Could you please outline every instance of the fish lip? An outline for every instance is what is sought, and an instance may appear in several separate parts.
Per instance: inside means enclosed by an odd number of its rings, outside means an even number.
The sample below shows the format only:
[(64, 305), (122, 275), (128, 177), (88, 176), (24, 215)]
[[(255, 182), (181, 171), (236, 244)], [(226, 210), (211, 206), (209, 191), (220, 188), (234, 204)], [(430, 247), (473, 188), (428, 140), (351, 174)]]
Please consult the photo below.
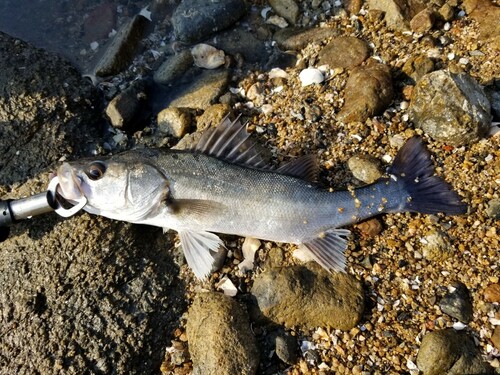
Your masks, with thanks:
[(84, 195), (82, 188), (82, 179), (78, 176), (73, 168), (67, 163), (63, 163), (58, 169), (56, 173), (58, 180), (57, 192), (65, 199), (69, 201), (81, 199)]

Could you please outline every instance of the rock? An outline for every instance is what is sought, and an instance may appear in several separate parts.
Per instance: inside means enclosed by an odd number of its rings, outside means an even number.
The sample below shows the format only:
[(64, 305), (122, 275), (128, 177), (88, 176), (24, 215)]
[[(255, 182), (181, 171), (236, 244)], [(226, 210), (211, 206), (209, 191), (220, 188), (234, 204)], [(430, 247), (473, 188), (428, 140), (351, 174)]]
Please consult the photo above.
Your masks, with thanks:
[(299, 14), (299, 8), (297, 4), (294, 0), (270, 0), (269, 3), (276, 12), (278, 14), (284, 18), (293, 25), (295, 25), (297, 21)]
[(430, 58), (425, 55), (412, 55), (407, 61), (404, 65), (402, 69), (404, 73), (410, 77), (417, 83), (424, 75), (429, 73), (434, 70), (434, 62)]
[(171, 135), (177, 138), (182, 138), (188, 131), (191, 126), (192, 122), (191, 115), (189, 111), (181, 108), (170, 107), (165, 109), (158, 113), (157, 119), (158, 127), (159, 131), (166, 134)]
[(181, 50), (178, 54), (168, 57), (156, 71), (154, 74), (153, 78), (155, 82), (161, 84), (165, 85), (173, 83), (176, 80), (183, 76), (186, 71), (193, 65), (194, 61), (190, 50)]
[(361, 284), (353, 277), (344, 273), (329, 273), (318, 265), (311, 262), (304, 266), (298, 266), (279, 268), (269, 268), (255, 278), (251, 293), (255, 296), (261, 313), (270, 320), (288, 327), (298, 326), (305, 329), (312, 329), (318, 326), (329, 326), (335, 329), (349, 330), (359, 322), (364, 310), (364, 294)]
[(488, 364), (484, 362), (479, 351), (476, 347), (472, 337), (463, 332), (458, 332), (451, 328), (428, 333), (424, 336), (417, 358), (417, 366), (424, 375), (441, 375), (464, 374), (490, 374), (492, 370)]
[(199, 0), (183, 0), (175, 10), (172, 17), (172, 23), (176, 38), (180, 41), (190, 43), (194, 43), (206, 39), (211, 35), (232, 25), (247, 12), (247, 7), (246, 3), (239, 0), (222, 0), (210, 2)]
[(226, 53), (234, 56), (239, 55), (243, 56), (245, 61), (251, 63), (259, 63), (264, 64), (268, 58), (268, 53), (266, 49), (265, 42), (258, 39), (250, 32), (238, 28), (236, 29), (232, 29), (218, 34), (216, 40), (213, 41), (213, 45), (218, 48), (223, 50)]
[(379, 234), (383, 230), (382, 225), (378, 219), (374, 218), (361, 222), (356, 224), (355, 223), (355, 227), (360, 230), (361, 234), (365, 237), (367, 238), (371, 238)]
[(426, 233), (425, 237), (421, 238), (421, 245), (422, 255), (426, 258), (437, 262), (445, 260), (449, 258), (454, 254), (455, 250), (451, 245), (448, 236), (443, 232), (438, 230), (432, 229)]
[(486, 210), (485, 210), (487, 215), (491, 218), (496, 220), (500, 219), (500, 199), (491, 199), (488, 203)]
[(100, 121), (102, 107), (99, 92), (70, 64), (61, 58), (4, 34), (0, 34), (0, 185), (10, 185), (16, 182), (21, 182), (42, 172), (46, 172), (51, 165), (61, 158), (70, 155), (75, 158), (88, 155), (95, 150), (99, 141), (98, 125)]
[(189, 349), (193, 363), (193, 374), (205, 375), (216, 374), (255, 374), (259, 361), (259, 354), (246, 311), (235, 300), (220, 293), (209, 292), (197, 294), (188, 313), (186, 332), (189, 344)]
[(225, 56), (224, 51), (218, 49), (212, 46), (207, 44), (202, 43), (196, 45), (191, 49), (191, 53), (193, 57), (194, 63), (196, 66), (207, 69), (214, 69), (219, 67), (225, 63)]
[(106, 109), (106, 114), (110, 120), (111, 123), (114, 127), (122, 129), (126, 131), (133, 131), (139, 129), (142, 124), (137, 124), (136, 121), (140, 116), (146, 104), (147, 96), (144, 85), (140, 82), (130, 86), (130, 87), (120, 93), (110, 101)]
[(457, 75), (441, 70), (426, 74), (415, 86), (409, 109), (409, 114), (416, 127), (420, 128), (428, 135), (434, 139), (450, 145), (458, 146), (475, 142), (488, 132), (491, 125), (492, 117), (490, 111), (490, 104), (482, 88), (469, 76), (465, 74)]
[(483, 42), (492, 48), (500, 51), (500, 24), (497, 19), (500, 19), (500, 7), (492, 2), (491, 0), (465, 0), (463, 6), (470, 17), (478, 23), (479, 29), (479, 36), (478, 40)]
[(197, 131), (202, 131), (208, 127), (212, 126), (216, 126), (221, 123), (226, 116), (231, 113), (231, 106), (227, 104), (215, 104), (210, 106), (209, 106), (197, 120)]
[(431, 30), (434, 24), (435, 20), (434, 12), (429, 9), (424, 9), (412, 18), (410, 22), (410, 26), (412, 31), (419, 33), (425, 33)]
[(319, 65), (328, 65), (331, 69), (340, 68), (347, 68), (349, 69), (359, 65), (368, 58), (370, 53), (368, 45), (366, 42), (358, 38), (349, 36), (342, 36), (334, 39), (321, 50), (319, 54)]
[(348, 166), (355, 178), (367, 184), (371, 184), (377, 180), (382, 176), (380, 169), (380, 164), (378, 160), (374, 158), (367, 155), (356, 155), (351, 157), (348, 161)]
[(495, 283), (497, 284), (490, 284), (484, 291), (484, 297), (486, 301), (494, 303), (500, 303), (500, 283)]
[(347, 0), (345, 1), (344, 2), (344, 6), (350, 15), (357, 14), (359, 13), (361, 9), (363, 4), (363, 0)]
[(329, 38), (334, 37), (339, 35), (339, 31), (337, 29), (329, 27), (301, 28), (292, 27), (279, 30), (275, 33), (273, 38), (277, 42), (278, 46), (284, 50), (299, 50), (305, 47), (307, 44), (316, 42), (320, 43)]
[(364, 67), (355, 68), (348, 80), (345, 91), (345, 104), (338, 115), (338, 119), (344, 123), (358, 121), (362, 122), (370, 117), (382, 113), (391, 102), (394, 95), (390, 70), (386, 65), (378, 64), (374, 64)]
[(468, 323), (472, 320), (473, 316), (473, 309), (471, 297), (468, 289), (463, 283), (457, 282), (452, 285), (449, 293), (442, 298), (439, 304), (441, 311), (446, 314), (464, 323)]
[(121, 26), (117, 33), (107, 45), (105, 49), (104, 53), (95, 66), (94, 71), (95, 75), (103, 77), (113, 75), (118, 73), (127, 67), (131, 62), (135, 55), (138, 46), (143, 37), (145, 30), (149, 23), (148, 19), (141, 15), (135, 15), (132, 19)]
[(500, 326), (496, 326), (493, 334), (491, 338), (491, 340), (494, 346), (497, 350), (500, 350)]
[(408, 30), (407, 3), (403, 0), (368, 0), (367, 4), (370, 10), (379, 10), (385, 13), (384, 16), (384, 20), (386, 21), (386, 25), (390, 28), (404, 31)]
[(110, 2), (104, 2), (93, 9), (85, 20), (83, 26), (83, 40), (87, 43), (107, 38), (110, 33), (116, 25), (116, 7)]
[(454, 16), (454, 8), (450, 5), (451, 4), (445, 3), (438, 9), (439, 14), (444, 21), (449, 21), (453, 20)]
[(230, 73), (228, 70), (210, 70), (204, 72), (196, 78), (196, 80), (180, 93), (179, 96), (170, 103), (171, 107), (179, 107), (198, 109), (205, 109), (215, 102), (226, 89), (229, 83)]
[(295, 338), (288, 334), (284, 333), (276, 335), (275, 340), (275, 352), (279, 359), (288, 365), (292, 365), (296, 363), (298, 359), (297, 350), (297, 342)]

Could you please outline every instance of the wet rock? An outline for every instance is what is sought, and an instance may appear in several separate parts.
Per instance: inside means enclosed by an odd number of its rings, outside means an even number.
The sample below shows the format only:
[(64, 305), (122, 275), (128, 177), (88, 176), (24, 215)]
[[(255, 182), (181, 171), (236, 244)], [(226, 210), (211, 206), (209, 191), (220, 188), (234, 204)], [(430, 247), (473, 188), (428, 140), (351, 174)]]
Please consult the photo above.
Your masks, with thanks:
[(179, 94), (179, 96), (170, 103), (170, 107), (181, 107), (197, 109), (207, 109), (212, 103), (213, 105), (226, 89), (229, 83), (230, 73), (228, 70), (214, 70), (212, 71), (206, 71), (197, 77), (195, 81)]
[(87, 43), (107, 38), (109, 34), (115, 26), (116, 22), (116, 7), (110, 2), (104, 2), (93, 9), (88, 15), (84, 22), (83, 29), (84, 31), (83, 36), (83, 40)]
[(218, 34), (216, 40), (213, 41), (213, 45), (229, 54), (234, 56), (239, 55), (243, 56), (245, 61), (251, 63), (259, 63), (264, 64), (268, 58), (268, 54), (265, 46), (265, 42), (258, 39), (251, 33), (247, 31), (239, 29), (233, 29), (228, 31)]
[(297, 351), (297, 342), (295, 338), (290, 335), (286, 333), (282, 333), (275, 336), (275, 352), (279, 359), (288, 365), (292, 365), (296, 363), (298, 358)]
[(141, 117), (141, 113), (144, 109), (147, 100), (147, 96), (144, 84), (140, 83), (136, 83), (117, 95), (117, 96), (110, 101), (106, 109), (106, 114), (114, 127), (122, 129), (126, 131), (133, 131), (139, 129), (143, 124), (137, 124), (137, 120)]
[(348, 160), (348, 166), (355, 178), (367, 184), (370, 184), (379, 179), (382, 175), (380, 168), (380, 164), (378, 160), (368, 155), (355, 155)]
[(161, 132), (166, 134), (171, 135), (177, 138), (182, 138), (188, 131), (192, 124), (191, 113), (187, 110), (180, 108), (169, 107), (159, 112), (157, 118), (158, 128)]
[(434, 12), (429, 9), (424, 9), (412, 18), (410, 22), (410, 26), (412, 31), (419, 33), (423, 33), (427, 32), (431, 30), (434, 24), (435, 20)]
[(132, 19), (121, 26), (117, 33), (105, 47), (104, 53), (95, 66), (94, 71), (95, 75), (103, 77), (113, 75), (118, 73), (127, 67), (131, 62), (135, 55), (140, 42), (150, 21), (140, 14), (133, 17)]
[(479, 351), (476, 347), (472, 337), (463, 332), (458, 332), (453, 329), (446, 329), (429, 333), (424, 336), (417, 358), (417, 365), (424, 375), (441, 375), (464, 374), (487, 374), (493, 372), (488, 364), (484, 362)]
[(334, 37), (339, 35), (339, 31), (336, 29), (328, 27), (304, 28), (297, 28), (291, 27), (286, 29), (278, 30), (274, 35), (274, 40), (277, 42), (278, 46), (284, 50), (300, 50), (310, 43), (316, 42), (320, 43), (329, 38)]
[(349, 36), (342, 36), (334, 39), (321, 50), (319, 54), (319, 65), (329, 65), (330, 69), (339, 68), (352, 68), (359, 65), (368, 58), (370, 53), (368, 45), (366, 42), (358, 38)]
[(441, 70), (426, 74), (417, 84), (414, 89), (411, 103), (409, 109), (409, 114), (415, 125), (434, 139), (453, 145), (459, 146), (477, 141), (490, 129), (492, 117), (490, 111), (490, 104), (482, 88), (469, 76), (465, 74), (457, 75)]
[(286, 19), (290, 24), (295, 25), (297, 21), (299, 14), (299, 8), (297, 4), (294, 0), (270, 0), (269, 3), (274, 10), (282, 17)]
[(468, 289), (463, 283), (457, 282), (450, 287), (450, 292), (442, 298), (439, 304), (441, 311), (446, 314), (464, 323), (468, 323), (472, 320), (473, 314), (473, 309), (471, 297)]
[(434, 70), (434, 62), (430, 58), (425, 55), (412, 55), (407, 61), (404, 65), (402, 69), (404, 73), (410, 77), (417, 83), (424, 75), (429, 73)]
[(186, 329), (189, 345), (189, 349), (193, 363), (193, 374), (208, 374), (255, 374), (259, 361), (259, 355), (247, 313), (235, 300), (220, 293), (207, 292), (198, 294), (189, 310)]
[(176, 80), (183, 76), (186, 71), (193, 65), (194, 61), (190, 50), (183, 50), (176, 54), (168, 57), (156, 71), (154, 74), (153, 78), (155, 82), (160, 84), (167, 85), (172, 83)]
[(172, 17), (172, 22), (176, 38), (181, 41), (194, 43), (206, 39), (212, 34), (224, 29), (232, 25), (247, 12), (247, 8), (246, 3), (239, 0), (222, 0), (214, 2), (209, 2), (201, 0), (183, 0), (175, 10)]
[(465, 0), (463, 6), (470, 17), (478, 23), (479, 29), (479, 36), (478, 40), (488, 44), (492, 48), (500, 51), (500, 24), (497, 19), (500, 19), (500, 7), (489, 0)]
[(378, 64), (373, 64), (365, 67), (361, 67), (354, 69), (348, 80), (345, 91), (345, 104), (338, 115), (338, 119), (343, 122), (364, 121), (370, 117), (382, 113), (392, 100), (394, 95), (390, 70), (386, 65)]
[(202, 131), (208, 127), (212, 126), (216, 126), (221, 123), (226, 116), (231, 113), (231, 106), (227, 104), (221, 104), (216, 104), (209, 106), (197, 120), (197, 131)]
[(443, 261), (449, 258), (454, 254), (455, 250), (451, 245), (449, 239), (446, 234), (441, 231), (433, 229), (427, 232), (425, 236), (420, 240), (422, 253), (425, 258), (435, 261)]
[(490, 302), (495, 303), (495, 302), (500, 303), (500, 283), (495, 283), (497, 284), (490, 284), (484, 291), (484, 297), (486, 301)]
[(282, 324), (288, 327), (297, 326), (307, 329), (311, 329), (318, 326), (329, 326), (335, 329), (348, 330), (355, 326), (361, 317), (364, 309), (364, 296), (361, 284), (353, 277), (344, 273), (329, 273), (316, 264), (308, 263), (307, 266), (299, 266), (280, 268), (271, 268), (256, 277), (251, 293), (255, 296), (261, 313), (269, 319), (277, 323)]
[(486, 209), (486, 213), (489, 217), (497, 220), (500, 219), (500, 199), (493, 199), (489, 201)]
[(70, 153), (75, 157), (87, 155), (96, 148), (98, 141), (98, 128), (101, 112), (100, 95), (88, 80), (82, 78), (79, 72), (67, 61), (15, 39), (0, 32), (0, 185), (7, 185), (22, 181), (48, 169), (51, 164)]

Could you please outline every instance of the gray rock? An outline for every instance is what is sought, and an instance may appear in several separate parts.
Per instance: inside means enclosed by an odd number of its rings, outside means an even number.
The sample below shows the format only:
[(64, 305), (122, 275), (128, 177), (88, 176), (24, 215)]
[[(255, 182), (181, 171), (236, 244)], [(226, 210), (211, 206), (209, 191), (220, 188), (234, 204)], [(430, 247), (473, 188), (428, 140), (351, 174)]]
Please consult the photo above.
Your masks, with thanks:
[(456, 146), (475, 142), (488, 132), (491, 125), (492, 117), (490, 111), (490, 104), (481, 86), (466, 74), (456, 75), (440, 70), (425, 75), (415, 86), (409, 109), (409, 114), (414, 124), (434, 139)]
[(187, 70), (193, 65), (193, 58), (190, 50), (186, 49), (181, 51), (177, 54), (168, 57), (160, 66), (155, 72), (153, 76), (153, 80), (157, 83), (165, 85), (171, 84), (176, 80), (182, 77)]
[(269, 3), (274, 10), (275, 10), (277, 14), (284, 18), (293, 25), (295, 25), (297, 21), (299, 14), (299, 8), (297, 4), (294, 0), (270, 0)]
[(436, 229), (432, 229), (426, 233), (421, 242), (421, 248), (423, 256), (428, 259), (439, 262), (439, 261), (443, 261), (449, 258), (453, 255), (455, 251), (451, 244), (449, 239), (447, 235), (441, 231)]
[(95, 66), (94, 71), (95, 75), (102, 77), (117, 74), (128, 66), (131, 62), (135, 55), (140, 42), (142, 39), (146, 28), (150, 21), (141, 15), (135, 15), (132, 19), (121, 26), (117, 33), (105, 48), (104, 53)]
[(70, 153), (76, 157), (88, 154), (95, 149), (98, 142), (98, 129), (101, 113), (100, 95), (88, 80), (82, 78), (78, 71), (66, 61), (60, 58), (15, 39), (0, 32), (0, 185), (9, 185), (26, 179), (48, 169), (51, 164)]
[(275, 351), (278, 358), (288, 365), (292, 365), (296, 363), (298, 359), (297, 350), (297, 340), (289, 334), (284, 333), (276, 335), (275, 340)]
[(410, 77), (417, 83), (424, 75), (429, 73), (434, 70), (434, 62), (428, 57), (424, 55), (412, 55), (407, 61), (404, 65), (402, 69), (404, 73)]
[(343, 122), (364, 121), (370, 117), (382, 113), (392, 101), (394, 95), (390, 70), (388, 66), (381, 64), (374, 64), (364, 67), (355, 68), (348, 80), (345, 91), (345, 104), (338, 115), (338, 119)]
[(487, 216), (496, 220), (500, 219), (500, 199), (493, 199), (489, 201), (486, 210), (486, 212)]
[(281, 49), (286, 50), (300, 50), (310, 43), (316, 42), (320, 43), (329, 38), (334, 37), (339, 35), (339, 31), (337, 29), (329, 27), (304, 28), (300, 28), (288, 27), (290, 28), (280, 29), (274, 34), (273, 38)]
[(189, 42), (194, 43), (206, 39), (212, 34), (224, 29), (232, 25), (247, 12), (247, 6), (244, 1), (236, 0), (222, 0), (210, 2), (199, 0), (183, 0), (176, 9), (172, 17), (172, 22), (175, 34), (177, 39), (183, 42)]
[(139, 127), (133, 121), (137, 120), (146, 103), (147, 97), (145, 90), (145, 86), (141, 83), (136, 83), (127, 88), (110, 101), (106, 109), (106, 114), (110, 120), (111, 124), (115, 127), (128, 131), (128, 130), (132, 131), (137, 129)]
[(259, 363), (259, 354), (246, 311), (234, 300), (220, 293), (209, 292), (198, 294), (189, 310), (188, 315), (186, 331), (188, 337), (189, 349), (193, 363), (193, 374), (203, 375), (234, 374), (255, 374)]
[(264, 64), (268, 58), (268, 53), (266, 49), (265, 42), (258, 39), (250, 32), (237, 28), (225, 32), (219, 33), (213, 43), (212, 43), (216, 48), (221, 49), (227, 54), (235, 56), (236, 55), (241, 55), (247, 63), (259, 63)]
[(380, 164), (377, 159), (374, 158), (367, 155), (355, 155), (348, 160), (348, 166), (351, 171), (355, 177), (359, 180), (368, 184), (370, 184), (379, 179), (382, 175), (380, 168)]
[(439, 306), (442, 312), (452, 317), (457, 319), (461, 322), (468, 323), (472, 320), (473, 316), (473, 309), (471, 297), (469, 291), (465, 285), (460, 282), (458, 282), (452, 285), (453, 291), (444, 296), (440, 301)]
[(352, 276), (342, 273), (329, 273), (316, 264), (311, 262), (304, 266), (299, 266), (280, 268), (272, 268), (265, 271), (256, 277), (251, 292), (256, 298), (261, 313), (267, 318), (275, 322), (289, 327), (298, 326), (302, 328), (309, 329), (319, 326), (329, 326), (335, 329), (348, 330), (355, 326), (361, 318), (364, 308), (364, 294), (361, 284)]
[(191, 126), (192, 122), (191, 115), (189, 111), (181, 108), (169, 107), (159, 112), (157, 118), (158, 129), (163, 133), (171, 135), (177, 138), (183, 137), (188, 131)]
[(321, 50), (319, 54), (319, 65), (329, 65), (330, 68), (352, 68), (359, 65), (368, 58), (370, 53), (368, 45), (366, 42), (358, 38), (349, 36), (343, 36), (334, 39)]
[(228, 70), (212, 70), (204, 72), (196, 78), (196, 80), (180, 93), (177, 98), (173, 100), (170, 104), (171, 107), (200, 109), (207, 109), (212, 103), (213, 105), (226, 89), (229, 83), (230, 73)]
[(451, 328), (429, 333), (424, 336), (417, 358), (417, 366), (424, 375), (439, 375), (480, 374), (491, 374), (494, 372), (489, 365), (484, 362), (479, 351), (475, 346), (473, 338), (463, 332), (458, 332)]

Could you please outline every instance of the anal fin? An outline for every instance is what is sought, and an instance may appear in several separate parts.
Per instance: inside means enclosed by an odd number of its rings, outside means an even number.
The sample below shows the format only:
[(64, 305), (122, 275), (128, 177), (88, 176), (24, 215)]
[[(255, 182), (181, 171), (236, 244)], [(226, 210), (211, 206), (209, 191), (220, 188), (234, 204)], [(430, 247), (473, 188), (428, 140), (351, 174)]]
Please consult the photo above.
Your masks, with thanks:
[(350, 235), (350, 231), (345, 229), (334, 229), (322, 232), (319, 236), (303, 241), (302, 245), (307, 249), (313, 259), (323, 267), (329, 271), (333, 269), (334, 271), (345, 272), (345, 257), (344, 253), (347, 248), (347, 239)]
[(178, 232), (187, 263), (194, 273), (197, 278), (203, 280), (209, 275), (213, 267), (214, 259), (210, 251), (217, 252), (220, 246), (224, 246), (222, 240), (215, 234), (208, 232), (198, 232), (187, 230), (183, 230)]

